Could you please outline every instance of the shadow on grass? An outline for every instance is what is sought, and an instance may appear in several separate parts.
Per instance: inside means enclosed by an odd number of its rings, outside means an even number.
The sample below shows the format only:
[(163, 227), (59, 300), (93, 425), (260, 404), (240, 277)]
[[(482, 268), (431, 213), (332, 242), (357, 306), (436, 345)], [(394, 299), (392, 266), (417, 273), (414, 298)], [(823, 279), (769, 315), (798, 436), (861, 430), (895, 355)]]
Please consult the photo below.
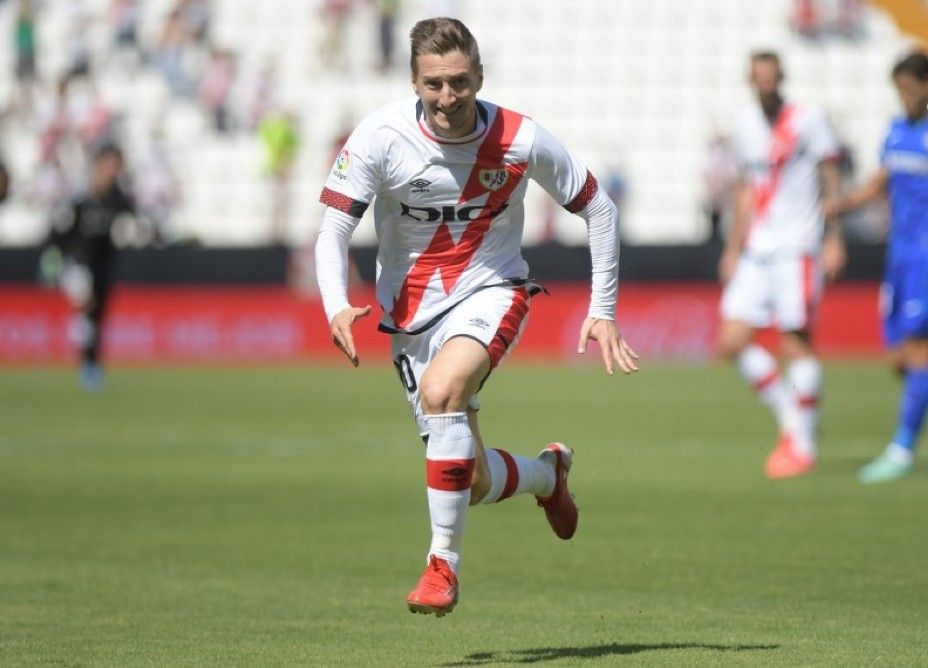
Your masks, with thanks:
[(629, 655), (652, 651), (691, 649), (699, 649), (723, 652), (766, 651), (778, 649), (780, 645), (732, 645), (696, 643), (625, 644), (620, 643), (607, 644), (583, 647), (557, 647), (522, 649), (492, 652), (480, 652), (469, 654), (462, 661), (440, 664), (447, 667), (483, 665), (493, 663), (519, 663), (526, 664), (570, 658), (581, 659), (593, 659), (616, 655)]

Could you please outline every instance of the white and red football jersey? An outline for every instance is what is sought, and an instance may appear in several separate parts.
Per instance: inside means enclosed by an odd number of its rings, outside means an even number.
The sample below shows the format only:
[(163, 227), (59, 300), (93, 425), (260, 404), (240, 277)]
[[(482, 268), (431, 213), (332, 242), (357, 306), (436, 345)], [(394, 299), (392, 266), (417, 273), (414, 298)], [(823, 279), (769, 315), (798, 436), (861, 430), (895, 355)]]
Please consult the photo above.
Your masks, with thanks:
[(320, 198), (321, 202), (358, 219), (373, 201), (379, 246), (377, 262), (377, 299), (383, 310), (382, 330), (415, 333), (477, 289), (528, 276), (528, 268), (520, 252), (524, 216), (523, 201), (529, 179), (533, 179), (571, 212), (581, 212), (597, 192), (597, 184), (590, 172), (553, 137), (528, 117), (483, 101), (478, 101), (478, 124), (473, 134), (453, 140), (436, 136), (427, 128), (418, 98), (412, 98), (380, 108), (362, 121), (351, 135), (332, 168)]
[(781, 253), (818, 253), (823, 235), (823, 221), (820, 202), (821, 191), (818, 167), (824, 161), (838, 158), (839, 146), (825, 113), (817, 108), (789, 103), (785, 104), (774, 123), (769, 123), (759, 103), (755, 102), (742, 110), (736, 126), (735, 145), (743, 177), (753, 190), (753, 203), (746, 248), (758, 254)]

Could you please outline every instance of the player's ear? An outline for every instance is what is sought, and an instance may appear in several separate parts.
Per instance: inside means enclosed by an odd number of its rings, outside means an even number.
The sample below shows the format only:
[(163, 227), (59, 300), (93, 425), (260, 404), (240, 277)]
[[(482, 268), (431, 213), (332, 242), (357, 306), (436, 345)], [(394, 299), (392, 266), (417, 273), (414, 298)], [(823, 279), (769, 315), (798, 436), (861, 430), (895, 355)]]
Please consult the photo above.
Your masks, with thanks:
[(482, 88), (482, 86), (484, 81), (484, 77), (483, 68), (481, 64), (478, 69), (477, 76), (477, 83), (475, 92), (479, 92)]

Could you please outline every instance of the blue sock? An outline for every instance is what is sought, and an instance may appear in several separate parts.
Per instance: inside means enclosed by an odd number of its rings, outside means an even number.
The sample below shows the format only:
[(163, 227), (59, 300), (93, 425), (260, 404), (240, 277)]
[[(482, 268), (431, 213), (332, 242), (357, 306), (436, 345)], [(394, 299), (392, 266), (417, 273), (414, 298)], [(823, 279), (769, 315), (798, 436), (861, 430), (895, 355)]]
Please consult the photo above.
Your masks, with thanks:
[(914, 451), (920, 430), (928, 408), (928, 368), (910, 368), (906, 373), (901, 400), (896, 432), (893, 438), (893, 442), (906, 449)]

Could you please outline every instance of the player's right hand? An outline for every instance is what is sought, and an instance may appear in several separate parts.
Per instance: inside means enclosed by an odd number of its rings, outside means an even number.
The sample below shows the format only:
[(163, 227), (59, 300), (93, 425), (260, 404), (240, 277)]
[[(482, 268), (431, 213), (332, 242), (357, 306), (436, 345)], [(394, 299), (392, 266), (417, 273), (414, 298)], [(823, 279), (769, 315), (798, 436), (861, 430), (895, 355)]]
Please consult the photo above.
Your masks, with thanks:
[(333, 342), (348, 358), (355, 367), (359, 366), (359, 360), (351, 331), (351, 327), (357, 320), (370, 314), (372, 306), (368, 305), (362, 308), (356, 307), (349, 307), (341, 311), (334, 316), (329, 326), (333, 337)]

